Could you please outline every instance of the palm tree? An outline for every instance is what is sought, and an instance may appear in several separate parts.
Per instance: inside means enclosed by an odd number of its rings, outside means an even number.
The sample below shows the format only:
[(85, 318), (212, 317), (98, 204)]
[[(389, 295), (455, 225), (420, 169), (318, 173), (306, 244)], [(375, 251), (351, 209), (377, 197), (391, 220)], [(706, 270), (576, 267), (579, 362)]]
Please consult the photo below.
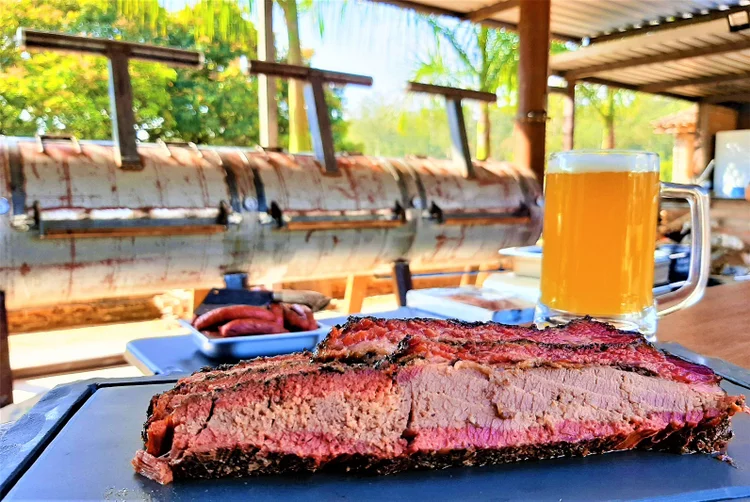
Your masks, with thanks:
[[(297, 80), (289, 80), (289, 151), (293, 153), (312, 150), (311, 138), (309, 132), (309, 127), (305, 108), (304, 93), (304, 87), (305, 83)], [(299, 33), (298, 10), (298, 0), (276, 0), (284, 13), (288, 37), (288, 46), (287, 63), (294, 65), (300, 65), (304, 63), (302, 53)], [(312, 0), (303, 0), (301, 7), (308, 10), (312, 5)]]
[(601, 86), (582, 83), (577, 88), (582, 96), (585, 103), (592, 106), (596, 110), (602, 121), (604, 128), (604, 134), (602, 140), (602, 149), (614, 149), (616, 144), (615, 137), (615, 119), (618, 109), (631, 103), (633, 99), (632, 92), (622, 89), (618, 89), (607, 86)]
[[(232, 14), (231, 0), (199, 0), (192, 9), (184, 9), (184, 12), (189, 12), (195, 15), (196, 34), (203, 42), (208, 43), (218, 38), (233, 41), (250, 36), (241, 30), (248, 25)], [(289, 111), (289, 150), (293, 152), (310, 151), (312, 148), (305, 108), (304, 93), (304, 82), (290, 80), (288, 101)], [(165, 29), (165, 9), (163, 5), (171, 0), (117, 0), (116, 5), (117, 11), (127, 18), (135, 20), (138, 25), (162, 33)], [(298, 14), (300, 10), (310, 10), (313, 6), (313, 0), (275, 0), (283, 11), (288, 37), (288, 46), (287, 63), (295, 65), (304, 65), (300, 41)], [(246, 5), (249, 12), (253, 11), (254, 1), (248, 0)]]
[[(518, 39), (517, 34), (466, 23), (445, 23), (430, 17), (427, 21), (433, 30), (436, 42), (434, 47), (421, 61), (414, 77), (419, 80), (428, 80), (432, 83), (466, 88), (495, 93), (501, 90), (501, 99), (510, 100), (517, 83), (518, 47)], [(476, 155), (479, 160), (486, 160), (490, 155), (490, 103), (480, 103), (480, 118), (477, 124), (477, 142)]]

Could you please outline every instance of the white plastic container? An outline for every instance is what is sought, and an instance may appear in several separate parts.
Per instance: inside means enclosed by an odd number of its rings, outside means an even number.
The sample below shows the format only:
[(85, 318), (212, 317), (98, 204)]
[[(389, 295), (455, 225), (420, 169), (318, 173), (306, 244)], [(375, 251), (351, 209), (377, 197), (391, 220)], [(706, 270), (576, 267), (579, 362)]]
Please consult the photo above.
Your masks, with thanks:
[(745, 192), (750, 182), (750, 130), (736, 130), (716, 132), (714, 184), (714, 193), (719, 197), (726, 198), (741, 199), (745, 197)]
[[(541, 278), (542, 247), (538, 246), (528, 246), (502, 249), (498, 252), (503, 256), (512, 257), (513, 265), (512, 264), (513, 273), (518, 277)], [(661, 285), (669, 282), (669, 270), (670, 262), (669, 253), (661, 250), (655, 250), (655, 266), (654, 285)]]
[[(534, 303), (517, 297), (510, 293), (503, 293), (488, 289), (472, 287), (460, 287), (456, 288), (436, 288), (407, 291), (407, 305), (428, 312), (433, 312), (447, 318), (455, 318), (463, 321), (472, 322), (480, 321), (484, 322), (493, 321), (508, 324), (518, 324), (527, 323), (533, 321)], [(492, 306), (493, 303), (498, 305), (507, 304), (509, 308), (497, 308)]]
[(503, 256), (512, 257), (513, 266), (512, 267), (514, 273), (518, 276), (540, 278), (541, 276), (541, 270), (542, 248), (539, 246), (526, 246), (524, 247), (517, 247), (502, 249), (498, 253)]

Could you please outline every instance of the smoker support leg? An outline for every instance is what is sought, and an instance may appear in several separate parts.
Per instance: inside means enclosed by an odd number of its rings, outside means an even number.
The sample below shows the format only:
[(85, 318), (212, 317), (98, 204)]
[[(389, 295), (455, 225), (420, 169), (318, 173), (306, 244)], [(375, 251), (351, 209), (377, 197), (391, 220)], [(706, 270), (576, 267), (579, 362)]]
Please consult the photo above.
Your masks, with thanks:
[(9, 333), (8, 328), (7, 314), (5, 304), (5, 293), (0, 290), (0, 407), (13, 403), (13, 379), (10, 366), (8, 338)]
[(461, 276), (460, 283), (459, 281), (459, 286), (463, 287), (464, 286), (472, 286), (474, 279), (474, 273), (477, 267), (473, 266), (465, 266), (463, 272), (464, 272)]
[(412, 278), (408, 261), (402, 260), (397, 260), (393, 265), (393, 273), (394, 291), (396, 294), (400, 306), (406, 306), (406, 295), (409, 290), (413, 289)]
[(193, 289), (193, 304), (190, 311), (191, 313), (195, 311), (197, 307), (201, 305), (211, 290), (209, 289)]
[(475, 287), (482, 287), (484, 282), (488, 278), (490, 274), (499, 270), (499, 264), (487, 264), (479, 266), (479, 271), (475, 279)]
[(358, 275), (352, 274), (347, 277), (344, 304), (344, 310), (347, 314), (351, 314), (361, 312), (364, 299), (366, 296), (368, 286), (371, 281), (371, 275)]

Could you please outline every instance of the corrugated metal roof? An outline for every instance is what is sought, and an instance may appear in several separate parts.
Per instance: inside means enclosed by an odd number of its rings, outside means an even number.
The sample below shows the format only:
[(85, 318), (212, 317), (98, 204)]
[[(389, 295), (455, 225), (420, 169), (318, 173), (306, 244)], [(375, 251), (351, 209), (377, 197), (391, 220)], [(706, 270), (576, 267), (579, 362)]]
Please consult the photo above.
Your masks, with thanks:
[[(750, 101), (750, 49), (750, 30), (730, 33), (727, 14), (750, 7), (750, 0), (551, 0), (551, 32), (559, 38), (592, 44), (567, 53), (553, 56), (550, 61), (551, 72), (582, 80), (608, 82), (628, 88), (689, 98), (694, 100), (708, 98), (713, 102), (729, 101)], [(519, 0), (373, 0), (405, 7), (513, 28), (519, 21)]]
[[(551, 0), (551, 31), (562, 37), (581, 40), (633, 31), (645, 31), (680, 21), (712, 15), (743, 5), (750, 5), (750, 0), (555, 0)], [(497, 6), (497, 11), (482, 17), (487, 20), (516, 25), (519, 20), (518, 0), (372, 0), (404, 7), (432, 9), (441, 13), (470, 19), (474, 13), (491, 6)]]
[(550, 71), (576, 80), (593, 77), (610, 81), (648, 92), (667, 92), (675, 95), (693, 98), (708, 98), (721, 103), (721, 96), (727, 96), (726, 101), (750, 101), (750, 94), (745, 100), (736, 95), (750, 91), (750, 30), (730, 33), (727, 20), (716, 20), (705, 23), (667, 30), (655, 34), (599, 43), (567, 53), (554, 56), (550, 59)]

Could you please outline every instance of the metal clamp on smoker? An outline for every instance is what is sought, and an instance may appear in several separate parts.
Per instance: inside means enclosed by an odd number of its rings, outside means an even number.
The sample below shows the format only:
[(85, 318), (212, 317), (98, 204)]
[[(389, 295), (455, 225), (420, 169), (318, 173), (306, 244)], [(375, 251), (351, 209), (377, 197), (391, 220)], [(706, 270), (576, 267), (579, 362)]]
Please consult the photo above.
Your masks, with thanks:
[[(372, 86), (373, 81), (371, 77), (323, 70), (307, 67), (254, 60), (248, 62), (248, 70), (250, 74), (273, 76), (306, 81), (305, 92), (307, 112), (315, 159), (322, 168), (322, 176), (315, 175), (317, 184), (329, 184), (334, 192), (346, 195), (346, 189), (353, 190), (347, 198), (356, 199), (355, 187), (351, 186), (354, 175), (350, 172), (341, 173), (349, 169), (346, 161), (337, 159), (330, 120), (330, 112), (326, 102), (324, 84)], [(390, 228), (402, 225), (405, 221), (405, 212), (401, 201), (396, 200), (391, 207), (372, 209), (357, 208), (336, 210), (317, 208), (306, 210), (296, 210), (266, 196), (260, 205), (261, 209), (267, 204), (265, 213), (259, 215), (262, 223), (275, 225), (277, 229), (294, 230), (335, 230), (373, 228)], [(390, 174), (399, 181), (396, 173)]]
[[(19, 28), (18, 33), (19, 48), (103, 55), (109, 59), (109, 90), (113, 135), (111, 160), (118, 169), (110, 169), (104, 180), (104, 173), (83, 182), (83, 173), (91, 174), (105, 159), (100, 145), (80, 142), (72, 135), (41, 135), (36, 138), (37, 152), (26, 154), (27, 145), (19, 141), (11, 143), (9, 161), (13, 190), (14, 228), (21, 230), (36, 229), (40, 238), (101, 237), (119, 237), (206, 234), (223, 232), (228, 224), (238, 222), (231, 196), (211, 204), (202, 201), (170, 200), (177, 197), (165, 197), (164, 191), (176, 176), (186, 175), (166, 143), (162, 142), (163, 154), (174, 163), (173, 171), (164, 177), (149, 160), (150, 156), (138, 150), (132, 86), (128, 65), (131, 59), (163, 63), (175, 66), (198, 68), (203, 64), (203, 54), (196, 52), (139, 44), (50, 33)], [(147, 195), (148, 186), (154, 177), (163, 202), (158, 205), (141, 202)], [(40, 165), (47, 167), (58, 162), (60, 168), (58, 177), (42, 178)], [(192, 154), (202, 161), (203, 155), (194, 144), (186, 142)], [(90, 200), (110, 200), (107, 205), (98, 207), (86, 203)], [(30, 174), (36, 179), (27, 181), (28, 173), (23, 166), (30, 161), (33, 166)], [(39, 187), (39, 192), (29, 186), (31, 182)]]
[[(492, 93), (413, 82), (409, 82), (406, 90), (410, 92), (439, 95), (445, 98), (452, 150), (452, 159), (459, 167), (465, 179), (470, 181), (481, 182), (479, 174), (471, 155), (467, 135), (463, 111), (462, 100), (467, 99), (490, 103), (496, 102), (496, 95)], [(441, 205), (441, 201), (431, 200), (424, 200), (421, 205), (424, 218), (441, 224), (454, 225), (472, 224), (476, 225), (495, 224), (528, 224), (531, 216), (529, 205), (525, 203), (510, 212), (487, 211), (483, 209), (479, 211), (466, 210), (466, 204), (457, 207), (455, 212)]]

